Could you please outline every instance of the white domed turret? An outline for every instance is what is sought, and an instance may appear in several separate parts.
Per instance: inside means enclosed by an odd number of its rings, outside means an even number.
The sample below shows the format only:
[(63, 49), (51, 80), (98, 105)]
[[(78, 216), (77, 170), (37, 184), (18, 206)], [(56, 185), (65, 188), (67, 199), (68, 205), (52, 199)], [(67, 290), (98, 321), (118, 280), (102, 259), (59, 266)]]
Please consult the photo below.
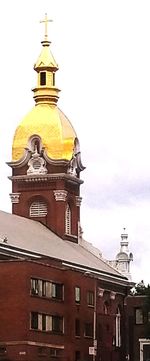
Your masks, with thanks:
[(129, 253), (128, 244), (129, 244), (128, 239), (128, 235), (129, 234), (125, 233), (125, 227), (123, 230), (124, 232), (121, 234), (120, 251), (117, 255), (116, 258), (116, 268), (129, 279), (131, 280), (130, 267), (130, 262), (133, 261), (133, 255), (130, 251)]

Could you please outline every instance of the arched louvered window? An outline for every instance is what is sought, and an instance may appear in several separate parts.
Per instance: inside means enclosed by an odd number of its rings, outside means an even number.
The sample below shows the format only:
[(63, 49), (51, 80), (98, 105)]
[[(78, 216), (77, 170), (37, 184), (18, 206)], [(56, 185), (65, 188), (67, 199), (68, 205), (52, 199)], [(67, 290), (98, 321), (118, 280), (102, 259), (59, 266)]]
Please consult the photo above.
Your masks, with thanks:
[(67, 234), (71, 234), (71, 210), (69, 205), (68, 203), (66, 207), (65, 218), (65, 233)]
[(116, 347), (120, 347), (121, 345), (121, 315), (119, 307), (117, 308), (116, 319)]
[(40, 200), (36, 200), (38, 201), (35, 201), (31, 204), (30, 209), (30, 217), (45, 217), (47, 214), (47, 206), (45, 202)]

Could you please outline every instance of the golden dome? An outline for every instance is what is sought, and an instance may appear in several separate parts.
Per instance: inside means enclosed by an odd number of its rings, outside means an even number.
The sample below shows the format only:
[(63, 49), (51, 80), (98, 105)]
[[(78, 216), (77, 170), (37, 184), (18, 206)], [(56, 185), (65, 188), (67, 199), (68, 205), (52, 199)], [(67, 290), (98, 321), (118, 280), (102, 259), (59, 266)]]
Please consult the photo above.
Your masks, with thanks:
[(60, 109), (56, 106), (52, 104), (37, 104), (25, 117), (17, 128), (14, 136), (12, 148), (12, 160), (15, 161), (19, 160), (24, 154), (24, 150), (28, 145), (29, 138), (34, 135), (40, 136), (42, 144), (46, 151), (48, 156), (52, 159), (63, 159), (70, 160), (72, 156), (74, 144), (74, 139), (76, 138), (76, 134), (71, 124), (68, 119)]
[(47, 22), (48, 24), (47, 14), (45, 14), (45, 21), (41, 21), (45, 23), (45, 34), (44, 41), (42, 41), (42, 50), (40, 55), (34, 66), (34, 69), (37, 74), (37, 85), (33, 90), (34, 94), (34, 98), (36, 105), (25, 117), (17, 128), (14, 137), (12, 148), (12, 160), (17, 161), (23, 156), (25, 147), (26, 149), (29, 145), (29, 139), (35, 135), (39, 136), (41, 139), (42, 145), (45, 149), (49, 158), (56, 160), (61, 159), (71, 160), (72, 156), (76, 134), (69, 120), (57, 106), (57, 102), (59, 97), (59, 90), (55, 84), (55, 74), (58, 69), (58, 66), (50, 50), (50, 43), (47, 38)]

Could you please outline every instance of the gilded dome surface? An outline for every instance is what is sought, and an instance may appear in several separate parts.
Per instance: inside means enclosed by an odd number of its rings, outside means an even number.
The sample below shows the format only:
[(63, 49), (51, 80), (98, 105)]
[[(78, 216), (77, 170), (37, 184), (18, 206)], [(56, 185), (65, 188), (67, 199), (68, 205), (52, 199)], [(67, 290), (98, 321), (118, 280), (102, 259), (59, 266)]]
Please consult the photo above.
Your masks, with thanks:
[(68, 119), (60, 109), (56, 106), (52, 104), (38, 104), (25, 116), (20, 124), (16, 129), (13, 141), (12, 150), (12, 160), (16, 161), (23, 157), (24, 152), (24, 148), (28, 147), (28, 141), (31, 136), (36, 135), (40, 136), (42, 143), (43, 147), (45, 147), (47, 154), (50, 158), (55, 160), (59, 159), (63, 159), (70, 160), (72, 156), (74, 144), (74, 140), (76, 136), (76, 134), (71, 124)]

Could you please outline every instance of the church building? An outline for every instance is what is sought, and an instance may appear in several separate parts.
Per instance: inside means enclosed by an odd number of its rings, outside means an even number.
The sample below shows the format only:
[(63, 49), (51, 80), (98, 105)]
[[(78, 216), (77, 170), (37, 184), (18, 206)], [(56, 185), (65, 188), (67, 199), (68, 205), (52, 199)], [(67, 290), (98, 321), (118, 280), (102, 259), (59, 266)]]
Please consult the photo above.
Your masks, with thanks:
[(101, 254), (96, 254), (83, 238), (80, 222), (80, 212), (81, 202), (80, 187), (83, 183), (81, 175), (84, 168), (82, 163), (79, 139), (70, 121), (58, 106), (59, 90), (57, 86), (56, 77), (58, 66), (52, 54), (47, 32), (48, 16), (44, 19), (45, 31), (41, 52), (34, 66), (37, 77), (37, 83), (33, 90), (33, 96), (35, 104), (32, 109), (19, 124), (14, 134), (12, 149), (12, 160), (7, 164), (13, 170), (10, 179), (12, 183), (12, 191), (10, 195), (12, 204), (12, 214), (0, 211), (0, 282), (1, 286), (0, 301), (0, 361), (50, 361), (126, 361), (125, 308), (125, 299), (131, 287), (131, 283), (126, 276), (122, 274), (102, 258)]

